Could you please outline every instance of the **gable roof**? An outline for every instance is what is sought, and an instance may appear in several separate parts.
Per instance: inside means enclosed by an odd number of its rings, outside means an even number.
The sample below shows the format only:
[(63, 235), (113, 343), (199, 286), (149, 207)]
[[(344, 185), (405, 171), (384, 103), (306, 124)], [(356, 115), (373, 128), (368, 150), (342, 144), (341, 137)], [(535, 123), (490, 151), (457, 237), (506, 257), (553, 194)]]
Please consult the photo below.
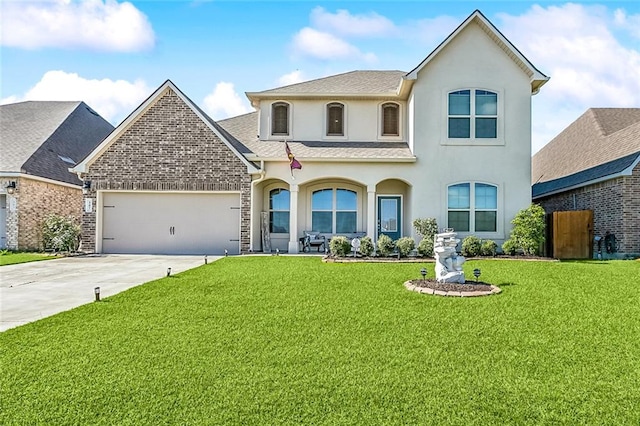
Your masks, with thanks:
[(118, 126), (109, 136), (75, 167), (70, 170), (80, 175), (87, 172), (87, 168), (101, 156), (120, 136), (123, 133), (159, 99), (162, 97), (167, 90), (171, 90), (192, 110), (247, 167), (248, 173), (254, 173), (258, 171), (258, 167), (252, 162), (247, 159), (245, 155), (251, 152), (248, 148), (219, 125), (177, 88), (173, 82), (167, 80), (155, 90), (149, 97), (124, 120)]
[(246, 92), (247, 96), (255, 107), (258, 100), (267, 98), (276, 99), (282, 96), (287, 98), (298, 97), (313, 97), (340, 96), (340, 98), (357, 97), (378, 97), (382, 96), (397, 97), (400, 91), (405, 72), (396, 70), (358, 70), (276, 88), (258, 92)]
[(532, 94), (536, 94), (540, 89), (550, 78), (541, 72), (500, 32), (479, 10), (476, 10), (464, 21), (438, 46), (415, 68), (406, 75), (407, 80), (416, 80), (419, 72), (430, 62), (460, 33), (471, 24), (477, 24), (507, 55), (530, 77)]
[(546, 182), (581, 172), (640, 151), (640, 108), (590, 108), (533, 156), (532, 161), (532, 183)]
[(83, 102), (77, 101), (70, 102), (50, 101), (27, 101), (0, 106), (0, 131), (2, 135), (0, 146), (2, 153), (0, 157), (0, 173), (22, 173), (72, 184), (79, 185), (78, 177), (67, 170), (94, 149), (114, 127)]
[(592, 184), (617, 177), (627, 175), (631, 175), (634, 168), (640, 161), (640, 151), (634, 153), (579, 172), (563, 177), (549, 181), (536, 183), (532, 188), (532, 198), (535, 199), (576, 188)]
[[(297, 159), (305, 161), (343, 161), (348, 160), (353, 162), (362, 161), (373, 162), (377, 161), (394, 162), (415, 162), (416, 158), (406, 143), (398, 142), (363, 141), (359, 142), (329, 141), (302, 141), (288, 140), (287, 142)], [(253, 112), (247, 114), (219, 121), (218, 124), (232, 134), (251, 150), (252, 154), (247, 156), (252, 159), (270, 161), (288, 161), (285, 151), (284, 141), (260, 140), (257, 136), (259, 113)]]

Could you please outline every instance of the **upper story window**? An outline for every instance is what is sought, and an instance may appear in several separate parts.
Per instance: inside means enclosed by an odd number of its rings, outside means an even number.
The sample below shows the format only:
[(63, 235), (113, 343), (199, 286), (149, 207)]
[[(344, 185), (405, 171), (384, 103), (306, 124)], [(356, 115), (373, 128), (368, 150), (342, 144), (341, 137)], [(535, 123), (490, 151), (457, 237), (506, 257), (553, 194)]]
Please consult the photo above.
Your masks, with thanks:
[(456, 231), (463, 232), (496, 232), (498, 211), (497, 207), (498, 189), (496, 186), (483, 183), (462, 183), (448, 186), (447, 197), (447, 206), (448, 210), (447, 227), (452, 228)]
[(327, 188), (312, 192), (311, 208), (312, 212), (312, 230), (325, 233), (351, 233), (356, 232), (357, 222), (357, 193), (351, 190), (340, 188)]
[(327, 105), (327, 136), (344, 136), (344, 105), (340, 103), (331, 103)]
[(381, 119), (382, 123), (382, 136), (399, 136), (399, 105), (395, 103), (386, 103), (381, 106), (382, 111), (382, 115)]
[(269, 232), (274, 233), (289, 233), (290, 213), (290, 193), (287, 189), (278, 188), (270, 191), (269, 196)]
[(289, 104), (283, 102), (279, 102), (272, 105), (272, 135), (276, 135), (289, 136)]
[(498, 94), (490, 91), (477, 89), (469, 89), (450, 92), (448, 95), (448, 138), (464, 138), (493, 139), (497, 138)]

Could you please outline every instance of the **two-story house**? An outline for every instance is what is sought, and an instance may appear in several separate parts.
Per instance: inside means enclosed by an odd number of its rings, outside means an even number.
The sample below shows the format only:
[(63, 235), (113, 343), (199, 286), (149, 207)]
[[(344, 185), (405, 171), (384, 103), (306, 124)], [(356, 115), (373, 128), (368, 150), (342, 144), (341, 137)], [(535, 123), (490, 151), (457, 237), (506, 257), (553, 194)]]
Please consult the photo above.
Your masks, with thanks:
[[(292, 253), (300, 251), (299, 240), (306, 229), (328, 236), (364, 232), (375, 240), (382, 232), (393, 238), (416, 235), (411, 222), (417, 218), (435, 217), (440, 227), (454, 228), (462, 236), (472, 234), (500, 242), (509, 236), (511, 218), (531, 202), (531, 98), (547, 80), (478, 10), (473, 13), (412, 71), (355, 71), (265, 91), (246, 93), (256, 111), (216, 123), (169, 81), (165, 82), (75, 169), (91, 189), (85, 198), (84, 249), (100, 252), (208, 253), (261, 251), (265, 233), (269, 234), (271, 247)], [(303, 167), (291, 170), (286, 145)]]

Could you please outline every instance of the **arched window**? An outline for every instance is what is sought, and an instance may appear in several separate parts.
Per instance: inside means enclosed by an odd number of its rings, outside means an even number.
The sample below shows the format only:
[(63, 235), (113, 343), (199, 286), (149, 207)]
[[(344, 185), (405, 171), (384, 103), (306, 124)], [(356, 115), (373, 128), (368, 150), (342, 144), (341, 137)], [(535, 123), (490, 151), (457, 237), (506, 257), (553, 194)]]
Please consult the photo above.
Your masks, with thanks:
[(382, 112), (382, 136), (399, 136), (399, 105), (395, 103), (386, 103), (381, 106)]
[(339, 188), (327, 188), (312, 192), (312, 230), (317, 232), (328, 233), (351, 233), (356, 232), (357, 224), (357, 193), (351, 190)]
[(289, 104), (283, 102), (279, 102), (272, 105), (272, 135), (280, 135), (285, 136), (289, 135)]
[(327, 105), (327, 136), (344, 136), (344, 105), (340, 103), (331, 103)]
[(463, 138), (493, 139), (497, 138), (498, 94), (490, 91), (477, 89), (466, 89), (448, 93), (448, 138)]
[(287, 189), (278, 188), (270, 191), (269, 196), (269, 231), (272, 233), (289, 233), (290, 213), (290, 193)]
[(448, 186), (447, 197), (447, 206), (448, 210), (447, 227), (459, 232), (497, 232), (497, 216), (498, 210), (497, 206), (498, 194), (498, 190), (496, 186), (490, 184), (480, 183), (461, 183)]

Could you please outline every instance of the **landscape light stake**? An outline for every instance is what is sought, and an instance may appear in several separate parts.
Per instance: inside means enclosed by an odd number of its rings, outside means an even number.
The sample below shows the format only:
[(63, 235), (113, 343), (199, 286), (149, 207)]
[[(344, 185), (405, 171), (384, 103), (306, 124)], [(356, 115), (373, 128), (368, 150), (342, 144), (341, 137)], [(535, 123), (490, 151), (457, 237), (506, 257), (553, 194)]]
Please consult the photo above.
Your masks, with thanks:
[(204, 258), (204, 264), (206, 265), (208, 262), (207, 255), (205, 255)]
[(100, 301), (100, 287), (96, 287), (94, 288), (95, 300), (96, 302)]
[(169, 277), (171, 274), (171, 267), (170, 267), (168, 268), (167, 269), (167, 275), (165, 276)]
[(481, 270), (477, 268), (475, 270), (474, 268), (473, 275), (475, 276), (476, 280), (477, 283), (478, 281), (478, 279), (481, 274)]
[(426, 278), (426, 276), (427, 272), (425, 268), (422, 268), (420, 272), (422, 276), (423, 282)]
[(228, 250), (226, 249), (225, 248), (224, 253), (225, 257), (229, 256), (228, 255)]
[(279, 256), (279, 250), (280, 249), (276, 248), (276, 256)]

